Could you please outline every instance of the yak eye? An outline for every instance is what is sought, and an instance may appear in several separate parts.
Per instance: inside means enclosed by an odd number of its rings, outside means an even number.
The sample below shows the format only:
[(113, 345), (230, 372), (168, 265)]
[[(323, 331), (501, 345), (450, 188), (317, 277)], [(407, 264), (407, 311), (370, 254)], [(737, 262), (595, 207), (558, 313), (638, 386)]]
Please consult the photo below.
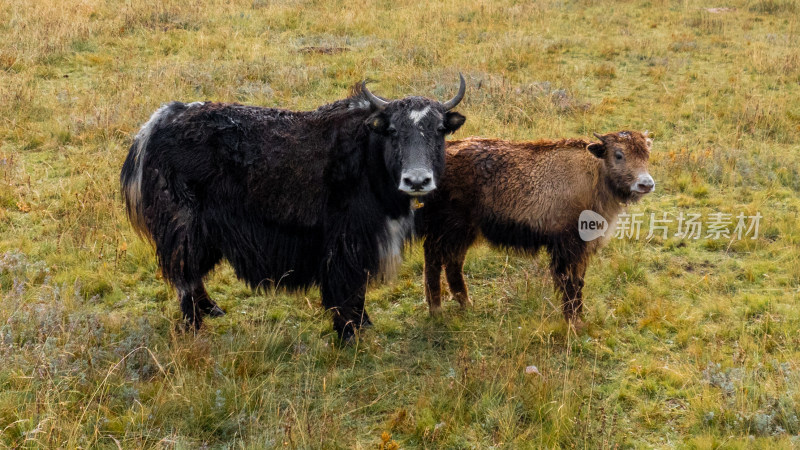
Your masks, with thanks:
[(622, 160), (624, 156), (622, 152), (618, 151), (616, 152), (615, 153), (615, 157), (617, 161), (618, 161)]
[(446, 127), (444, 125), (440, 125), (437, 127), (437, 131), (440, 132), (444, 132), (446, 131)]
[(394, 136), (397, 135), (397, 130), (394, 125), (390, 125), (387, 129), (387, 131), (390, 135)]

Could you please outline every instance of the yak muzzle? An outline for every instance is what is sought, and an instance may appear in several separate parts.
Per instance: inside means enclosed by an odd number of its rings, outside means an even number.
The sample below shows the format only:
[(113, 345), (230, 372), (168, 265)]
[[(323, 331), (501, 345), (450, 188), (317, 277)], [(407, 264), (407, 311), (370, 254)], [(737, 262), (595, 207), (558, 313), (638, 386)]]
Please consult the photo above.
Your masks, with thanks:
[(404, 171), (401, 175), (401, 181), (398, 189), (412, 196), (419, 196), (424, 195), (434, 190), (436, 186), (433, 176), (433, 172), (426, 169), (413, 169), (408, 171)]

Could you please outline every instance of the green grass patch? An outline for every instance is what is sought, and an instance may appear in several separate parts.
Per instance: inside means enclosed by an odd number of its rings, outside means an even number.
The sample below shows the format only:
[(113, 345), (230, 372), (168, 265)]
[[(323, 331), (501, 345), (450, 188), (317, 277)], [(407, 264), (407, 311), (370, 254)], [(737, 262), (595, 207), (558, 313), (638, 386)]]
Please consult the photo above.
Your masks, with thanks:
[[(719, 5), (697, 2), (490, 2), (432, 3), (252, 1), (185, 3), (33, 0), (0, 8), (0, 343), (0, 447), (357, 448), (532, 448), (583, 447), (790, 448), (798, 443), (800, 291), (800, 143), (798, 3), (792, 0), (745, 0)], [(522, 140), (582, 136), (624, 128), (649, 129), (655, 140), (650, 168), (657, 191), (627, 210), (644, 216), (640, 239), (613, 240), (590, 263), (585, 286), (586, 329), (577, 334), (565, 325), (544, 254), (529, 257), (478, 245), (469, 251), (464, 270), (475, 307), (464, 312), (445, 294), (443, 318), (429, 318), (422, 287), (423, 256), (419, 243), (410, 246), (397, 280), (369, 287), (367, 305), (375, 324), (351, 347), (339, 347), (316, 288), (294, 294), (268, 289), (254, 294), (223, 264), (208, 277), (209, 293), (229, 312), (195, 334), (183, 332), (176, 297), (159, 276), (152, 248), (132, 232), (119, 199), (118, 173), (136, 130), (162, 102), (210, 100), (307, 110), (346, 96), (349, 85), (366, 78), (377, 80), (375, 91), (389, 97), (424, 95), (443, 99), (452, 95), (458, 71), (468, 79), (468, 92), (459, 110), (469, 118), (455, 138), (478, 135)], [(675, 220), (679, 214), (730, 214), (761, 215), (759, 234), (740, 239), (678, 236), (675, 221), (667, 234), (647, 238), (651, 213)]]

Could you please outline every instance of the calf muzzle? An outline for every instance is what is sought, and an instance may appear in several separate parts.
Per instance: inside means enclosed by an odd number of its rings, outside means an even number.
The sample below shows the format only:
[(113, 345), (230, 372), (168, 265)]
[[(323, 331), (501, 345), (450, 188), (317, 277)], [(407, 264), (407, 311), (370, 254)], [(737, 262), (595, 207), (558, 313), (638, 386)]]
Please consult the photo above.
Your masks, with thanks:
[(655, 187), (655, 183), (652, 177), (649, 174), (645, 173), (640, 175), (634, 183), (632, 187), (632, 191), (644, 194), (649, 193), (653, 191)]

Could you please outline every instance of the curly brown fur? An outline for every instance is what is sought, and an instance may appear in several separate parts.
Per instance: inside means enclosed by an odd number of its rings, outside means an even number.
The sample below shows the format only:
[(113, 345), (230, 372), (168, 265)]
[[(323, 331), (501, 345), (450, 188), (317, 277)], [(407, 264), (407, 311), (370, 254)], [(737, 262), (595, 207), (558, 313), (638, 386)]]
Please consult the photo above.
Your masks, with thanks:
[(551, 256), (551, 270), (555, 286), (563, 295), (563, 314), (568, 321), (578, 318), (582, 310), (582, 287), (588, 260), (605, 242), (600, 240), (584, 242), (578, 234), (578, 219), (582, 211), (591, 210), (613, 222), (626, 203), (634, 202), (655, 187), (646, 169), (652, 141), (645, 134), (633, 131), (623, 131), (599, 136), (600, 142), (572, 139), (552, 141), (520, 142), (475, 138), (448, 142), (445, 173), (438, 189), (428, 197), (416, 216), (417, 230), (424, 239), (426, 299), (433, 315), (441, 311), (440, 275), (443, 267), (454, 299), (464, 306), (471, 304), (462, 270), (466, 252), (481, 234), (493, 245), (533, 254), (544, 246)]

